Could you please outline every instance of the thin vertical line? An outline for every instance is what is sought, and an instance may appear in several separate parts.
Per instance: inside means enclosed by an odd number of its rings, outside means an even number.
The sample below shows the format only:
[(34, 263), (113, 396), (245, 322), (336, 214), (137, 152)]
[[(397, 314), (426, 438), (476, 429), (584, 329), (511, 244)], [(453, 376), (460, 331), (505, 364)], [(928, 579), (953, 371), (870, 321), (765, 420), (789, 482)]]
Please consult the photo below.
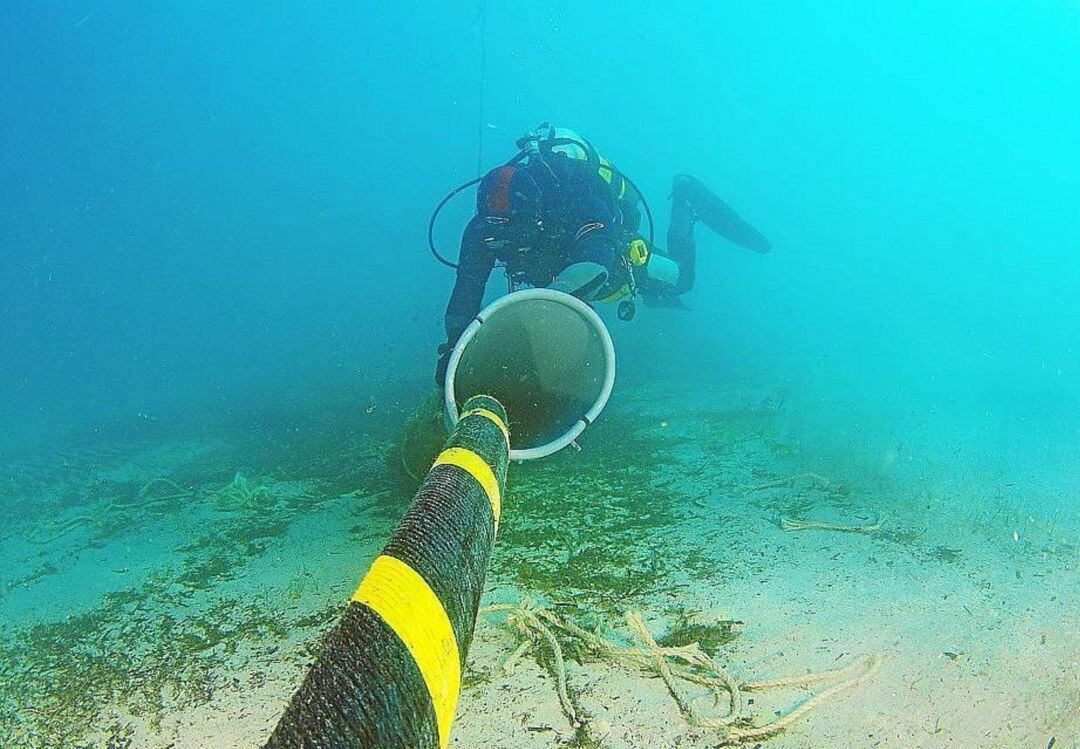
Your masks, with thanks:
[(478, 17), (480, 36), (480, 63), (479, 100), (477, 130), (477, 177), (483, 173), (483, 161), (484, 155), (483, 150), (484, 140), (487, 56), (486, 33), (486, 0), (480, 0), (478, 7)]

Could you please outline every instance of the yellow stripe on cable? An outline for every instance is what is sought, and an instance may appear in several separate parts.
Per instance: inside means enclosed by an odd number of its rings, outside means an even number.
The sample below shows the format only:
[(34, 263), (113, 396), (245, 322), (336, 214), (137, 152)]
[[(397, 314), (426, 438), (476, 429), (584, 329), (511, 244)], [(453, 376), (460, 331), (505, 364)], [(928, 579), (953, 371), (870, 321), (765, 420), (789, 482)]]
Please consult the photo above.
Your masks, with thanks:
[(441, 602), (422, 576), (405, 563), (393, 557), (382, 555), (377, 558), (351, 599), (367, 606), (380, 616), (406, 646), (422, 675), (434, 705), (441, 747), (448, 747), (451, 724), (460, 692), (461, 669), (458, 645), (449, 619)]
[(492, 508), (496, 533), (497, 532), (501, 508), (501, 494), (498, 482), (490, 466), (476, 453), (471, 450), (458, 447), (452, 447), (445, 450), (437, 457), (432, 468), (441, 465), (450, 465), (461, 469), (468, 473), (479, 483), (486, 493)]
[(510, 443), (510, 437), (508, 429), (506, 425), (503, 421), (497, 414), (490, 410), (482, 408), (476, 408), (461, 415), (461, 419), (474, 415), (482, 416), (493, 422), (498, 427), (505, 437), (508, 447)]

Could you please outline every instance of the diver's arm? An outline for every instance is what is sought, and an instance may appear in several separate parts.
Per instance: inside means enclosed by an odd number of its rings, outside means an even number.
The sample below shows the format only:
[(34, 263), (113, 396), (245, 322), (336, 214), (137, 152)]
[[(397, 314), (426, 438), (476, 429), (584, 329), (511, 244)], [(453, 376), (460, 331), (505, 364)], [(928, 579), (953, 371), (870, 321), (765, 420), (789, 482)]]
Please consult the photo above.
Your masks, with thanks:
[(614, 231), (603, 225), (587, 225), (578, 231), (575, 243), (573, 256), (576, 262), (583, 262), (596, 263), (605, 267), (610, 272), (616, 270), (620, 267), (625, 243), (620, 242)]
[(455, 284), (446, 309), (444, 319), (447, 341), (439, 347), (439, 357), (435, 377), (437, 384), (442, 385), (451, 351), (464, 330), (480, 311), (487, 282), (494, 264), (494, 257), (483, 241), (484, 219), (477, 215), (470, 222), (463, 234)]
[(598, 176), (590, 174), (583, 182), (580, 191), (572, 202), (567, 224), (574, 233), (571, 256), (574, 262), (588, 262), (597, 263), (612, 271), (618, 263), (623, 250), (623, 228), (620, 223), (616, 202), (607, 185)]

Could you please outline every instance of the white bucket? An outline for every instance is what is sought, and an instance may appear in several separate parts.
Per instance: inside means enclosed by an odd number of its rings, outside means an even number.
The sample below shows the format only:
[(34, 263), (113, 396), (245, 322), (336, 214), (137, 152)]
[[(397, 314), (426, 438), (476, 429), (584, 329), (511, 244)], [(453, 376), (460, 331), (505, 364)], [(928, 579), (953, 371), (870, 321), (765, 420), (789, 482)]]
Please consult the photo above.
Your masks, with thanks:
[(444, 394), (447, 424), (451, 432), (459, 417), (459, 408), (471, 395), (484, 394), (496, 397), (506, 409), (510, 422), (511, 442), (510, 459), (527, 460), (548, 456), (572, 443), (603, 409), (613, 389), (615, 374), (615, 354), (610, 335), (602, 320), (587, 304), (566, 293), (548, 289), (529, 289), (505, 295), (484, 309), (466, 329), (453, 349), (448, 363)]

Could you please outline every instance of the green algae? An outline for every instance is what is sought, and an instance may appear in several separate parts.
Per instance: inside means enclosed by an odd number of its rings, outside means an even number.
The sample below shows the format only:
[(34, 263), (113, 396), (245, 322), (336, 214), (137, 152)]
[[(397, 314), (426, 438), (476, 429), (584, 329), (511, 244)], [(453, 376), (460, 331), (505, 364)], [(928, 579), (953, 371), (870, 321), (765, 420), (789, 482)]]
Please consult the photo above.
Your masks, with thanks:
[(938, 545), (931, 548), (926, 554), (925, 559), (950, 564), (955, 564), (959, 562), (962, 555), (962, 550), (947, 547), (943, 545)]
[(29, 587), (43, 579), (59, 572), (59, 568), (50, 563), (46, 562), (31, 572), (27, 574), (6, 583), (0, 591), (0, 599), (7, 593), (16, 589)]
[(493, 678), (491, 670), (477, 668), (469, 664), (463, 674), (461, 686), (463, 690), (471, 690), (490, 683)]
[(135, 595), (111, 596), (91, 611), (56, 622), (35, 625), (5, 637), (0, 646), (0, 738), (5, 745), (58, 746), (106, 728), (122, 716), (145, 718), (156, 728), (167, 712), (208, 703), (217, 689), (230, 688), (228, 674), (240, 645), (263, 641), (280, 641), (286, 633), (281, 617), (269, 601), (217, 599), (200, 603), (196, 612), (187, 594), (172, 594), (164, 585), (148, 584)]
[[(694, 414), (694, 431), (668, 429), (668, 422), (630, 410), (607, 413), (585, 436), (580, 451), (568, 450), (539, 462), (512, 466), (503, 506), (502, 523), (492, 566), (493, 581), (516, 587), (527, 595), (565, 605), (576, 619), (587, 618), (596, 612), (618, 618), (630, 608), (642, 608), (644, 599), (673, 596), (686, 577), (710, 581), (721, 579), (736, 559), (741, 542), (737, 531), (723, 532), (706, 544), (688, 544), (677, 529), (704, 507), (704, 497), (735, 497), (737, 472), (721, 468), (738, 462), (730, 455), (744, 450), (747, 442), (758, 441), (764, 428), (759, 411), (719, 409)], [(702, 438), (713, 452), (701, 452)]]
[(659, 588), (675, 564), (670, 552), (655, 540), (682, 517), (687, 498), (668, 480), (673, 442), (666, 433), (636, 425), (632, 418), (612, 418), (594, 428), (595, 432), (579, 452), (567, 451), (539, 463), (514, 466), (508, 485), (499, 537), (491, 572), (497, 581), (513, 584), (525, 592), (571, 603), (584, 613), (594, 609), (619, 611), (632, 599)]
[[(237, 578), (297, 521), (329, 505), (377, 494), (376, 512), (365, 512), (363, 523), (372, 536), (384, 536), (412, 494), (390, 469), (380, 445), (369, 439), (341, 440), (332, 451), (325, 440), (291, 440), (279, 450), (265, 447), (256, 457), (268, 460), (288, 454), (282, 463), (254, 461), (241, 454), (247, 443), (238, 439), (230, 449), (204, 453), (136, 481), (98, 480), (89, 472), (53, 472), (46, 466), (12, 489), (60, 499), (35, 508), (42, 537), (40, 554), (48, 559), (35, 570), (6, 585), (6, 590), (31, 588), (44, 577), (63, 574), (87, 549), (108, 548), (132, 535), (182, 530), (190, 539), (140, 585), (104, 594), (96, 605), (73, 616), (4, 632), (0, 637), (0, 746), (55, 747), (93, 741), (100, 746), (126, 746), (132, 735), (131, 721), (140, 720), (156, 731), (167, 715), (210, 702), (216, 694), (244, 688), (243, 678), (263, 673), (287, 650), (290, 660), (310, 659), (318, 648), (317, 637), (344, 609), (339, 600), (319, 609), (289, 597), (245, 596), (228, 582)], [(244, 465), (223, 482), (221, 465)], [(125, 455), (119, 452), (109, 466), (123, 466)], [(330, 463), (349, 468), (322, 472)], [(47, 511), (58, 520), (41, 522)], [(292, 604), (287, 612), (281, 608), (282, 599)], [(132, 462), (140, 448), (132, 448)]]
[[(288, 585), (279, 600), (230, 598), (223, 592), (299, 520), (333, 503), (347, 502), (357, 521), (340, 533), (369, 543), (383, 540), (407, 506), (415, 488), (388, 446), (350, 426), (330, 425), (315, 417), (309, 422), (245, 432), (245, 436), (163, 468), (153, 499), (177, 496), (177, 500), (146, 503), (138, 488), (158, 476), (106, 483), (68, 480), (67, 512), (81, 514), (106, 508), (106, 521), (73, 525), (62, 558), (162, 523), (198, 518), (168, 568), (159, 569), (145, 585), (105, 595), (100, 606), (71, 619), (8, 633), (1, 644), (0, 721), (0, 745), (31, 737), (30, 747), (106, 731), (122, 738), (128, 715), (158, 723), (171, 711), (209, 702), (221, 689), (234, 689), (231, 674), (251, 647), (277, 648), (288, 636), (290, 658), (309, 661), (320, 649), (317, 635), (341, 615), (341, 602), (301, 605), (312, 598), (298, 582)], [(491, 575), (492, 585), (505, 585), (550, 600), (579, 621), (600, 624), (658, 594), (670, 601), (679, 575), (720, 576), (724, 547), (709, 552), (671, 542), (672, 529), (686, 519), (702, 477), (715, 475), (707, 455), (696, 465), (683, 457), (697, 440), (629, 412), (610, 412), (584, 436), (581, 452), (568, 450), (545, 461), (512, 466)], [(760, 423), (743, 413), (705, 414), (715, 435), (710, 449), (729, 452), (760, 430)], [(719, 643), (721, 625), (688, 624), (678, 632)], [(114, 653), (139, 654), (133, 662), (107, 657)], [(283, 615), (281, 601), (292, 603), (294, 613)], [(56, 707), (68, 702), (76, 706), (67, 714)], [(242, 674), (265, 672), (249, 665)], [(169, 493), (165, 482), (183, 489)]]
[(711, 657), (716, 655), (721, 649), (739, 636), (738, 628), (743, 622), (727, 619), (721, 619), (711, 623), (701, 621), (696, 614), (680, 607), (674, 611), (674, 619), (663, 636), (657, 638), (658, 644), (665, 647), (677, 647), (686, 646), (696, 643)]
[(314, 628), (321, 631), (330, 624), (337, 621), (343, 614), (348, 603), (344, 601), (335, 601), (328, 604), (321, 609), (312, 613), (297, 618), (295, 625), (301, 628)]

